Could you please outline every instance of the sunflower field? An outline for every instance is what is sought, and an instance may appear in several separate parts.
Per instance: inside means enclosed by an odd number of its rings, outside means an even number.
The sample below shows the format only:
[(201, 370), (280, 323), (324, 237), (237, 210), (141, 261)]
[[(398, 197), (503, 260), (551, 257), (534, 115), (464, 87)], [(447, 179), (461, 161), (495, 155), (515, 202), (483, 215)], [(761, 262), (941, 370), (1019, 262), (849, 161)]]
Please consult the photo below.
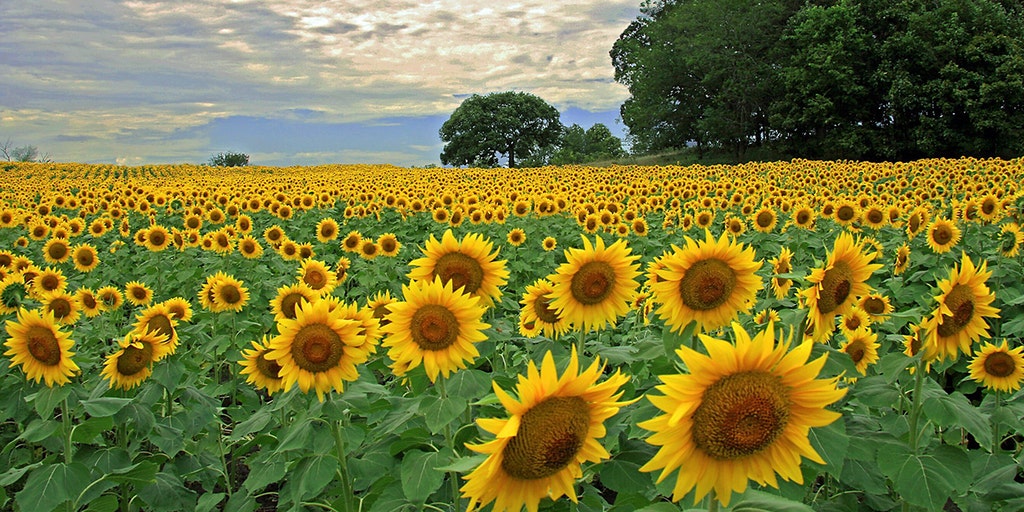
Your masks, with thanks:
[(1024, 256), (1024, 161), (964, 159), (889, 163), (799, 160), (726, 166), (499, 169), (410, 169), (387, 166), (245, 167), (6, 164), (0, 189), (0, 417), (0, 509), (13, 511), (496, 510), (620, 511), (729, 510), (825, 511), (898, 510), (1016, 511), (1024, 509)]

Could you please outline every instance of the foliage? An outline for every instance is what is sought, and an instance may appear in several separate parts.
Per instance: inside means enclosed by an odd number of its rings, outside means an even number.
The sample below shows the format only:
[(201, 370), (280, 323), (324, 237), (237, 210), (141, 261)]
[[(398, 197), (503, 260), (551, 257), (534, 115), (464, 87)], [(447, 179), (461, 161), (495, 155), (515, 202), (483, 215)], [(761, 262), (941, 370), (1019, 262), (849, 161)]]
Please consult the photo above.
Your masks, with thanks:
[(50, 162), (51, 160), (48, 154), (40, 153), (38, 147), (31, 145), (25, 145), (11, 148), (11, 140), (8, 139), (0, 145), (0, 152), (7, 161), (20, 162)]
[(883, 0), (794, 2), (789, 0), (708, 2), (651, 0), (644, 3), (639, 17), (623, 32), (611, 51), (616, 80), (630, 88), (631, 97), (620, 107), (623, 120), (629, 128), (634, 151), (656, 151), (690, 145), (732, 148), (738, 156), (749, 146), (769, 144), (798, 157), (907, 160), (930, 156), (1016, 156), (1024, 153), (1024, 11), (1018, 3), (995, 0), (968, 2), (957, 0), (889, 2)]
[(556, 109), (537, 96), (524, 92), (508, 91), (481, 96), (475, 94), (466, 99), (452, 114), (439, 130), (440, 139), (446, 143), (439, 158), (443, 164), (460, 166), (467, 165), (493, 167), (499, 165), (499, 157), (506, 156), (509, 167), (516, 167), (517, 161), (527, 158), (540, 150), (557, 142), (561, 134), (562, 126)]
[(249, 155), (247, 154), (235, 152), (221, 152), (210, 158), (209, 163), (210, 165), (220, 167), (240, 167), (249, 165)]

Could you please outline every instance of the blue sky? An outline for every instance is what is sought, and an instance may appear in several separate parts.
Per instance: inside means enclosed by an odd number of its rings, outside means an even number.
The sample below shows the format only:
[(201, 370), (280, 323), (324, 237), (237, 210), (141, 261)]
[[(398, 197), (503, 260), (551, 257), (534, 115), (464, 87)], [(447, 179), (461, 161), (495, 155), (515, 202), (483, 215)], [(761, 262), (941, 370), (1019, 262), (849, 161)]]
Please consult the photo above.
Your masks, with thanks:
[(564, 124), (605, 124), (618, 136), (626, 134), (617, 110), (629, 93), (615, 82), (608, 52), (617, 37), (638, 14), (638, 0), (555, 2), (540, 0), (502, 2), (469, 0), (398, 1), (242, 0), (193, 1), (189, 0), (3, 0), (0, 4), (0, 126), (0, 143), (10, 139), (12, 146), (33, 144), (54, 160), (132, 165), (205, 161), (219, 151), (239, 151), (249, 154), (253, 164), (388, 163), (405, 166), (438, 163), (442, 145), (436, 131), (467, 95), (516, 90), (537, 94), (560, 110)]

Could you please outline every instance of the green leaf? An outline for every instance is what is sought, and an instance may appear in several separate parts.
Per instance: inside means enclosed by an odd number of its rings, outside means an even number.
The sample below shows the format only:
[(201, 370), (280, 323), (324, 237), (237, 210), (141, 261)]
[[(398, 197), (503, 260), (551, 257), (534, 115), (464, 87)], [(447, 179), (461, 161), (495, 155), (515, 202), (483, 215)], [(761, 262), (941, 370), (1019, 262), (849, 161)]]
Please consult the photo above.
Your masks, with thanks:
[(277, 456), (250, 466), (251, 471), (245, 481), (244, 486), (252, 493), (257, 493), (271, 483), (280, 481), (285, 477), (286, 471), (286, 464), (283, 457)]
[(275, 449), (276, 454), (305, 447), (309, 438), (311, 437), (313, 429), (310, 418), (302, 418), (291, 424), (282, 435), (281, 439), (278, 445)]
[(776, 495), (754, 489), (749, 489), (741, 494), (731, 507), (731, 512), (814, 512), (813, 508), (800, 502), (794, 501), (781, 496)]
[(922, 405), (922, 410), (929, 419), (941, 427), (963, 427), (974, 436), (978, 443), (984, 446), (992, 446), (992, 430), (988, 416), (972, 405), (964, 395), (958, 392), (947, 395), (936, 395), (925, 399)]
[(891, 408), (899, 401), (899, 391), (892, 385), (888, 383), (884, 376), (879, 375), (858, 379), (852, 389), (854, 396), (864, 404), (873, 407), (878, 407)]
[(155, 425), (152, 430), (149, 440), (163, 452), (169, 456), (173, 457), (184, 448), (183, 430), (162, 422)]
[(81, 402), (88, 414), (94, 417), (107, 417), (116, 414), (128, 404), (132, 402), (133, 399), (113, 397), (101, 397), (96, 399), (85, 400)]
[(834, 476), (840, 477), (851, 439), (847, 436), (845, 422), (840, 419), (827, 426), (809, 429), (808, 438), (812, 446), (825, 462), (827, 471)]
[(642, 508), (635, 510), (635, 512), (678, 512), (681, 510), (678, 505), (670, 503), (664, 502), (658, 502)]
[(601, 483), (610, 489), (618, 493), (633, 492), (637, 490), (645, 490), (652, 488), (651, 474), (647, 473), (642, 473), (639, 471), (640, 465), (631, 460), (624, 460), (612, 458), (600, 466), (600, 477)]
[(487, 455), (481, 454), (465, 457), (455, 457), (452, 461), (445, 465), (436, 467), (438, 471), (454, 472), (459, 473), (465, 473), (471, 471), (480, 465), (487, 457)]
[(234, 442), (249, 434), (260, 431), (273, 420), (273, 416), (268, 412), (266, 408), (260, 408), (246, 420), (236, 425), (231, 434), (226, 438), (230, 442)]
[(119, 509), (119, 501), (117, 496), (111, 495), (105, 495), (97, 498), (88, 503), (88, 507), (85, 512), (113, 512)]
[(882, 495), (888, 492), (885, 479), (879, 472), (878, 468), (875, 464), (866, 462), (861, 460), (847, 459), (842, 470), (840, 481), (853, 489), (857, 489), (870, 494)]
[(104, 432), (111, 430), (114, 424), (113, 417), (93, 417), (73, 427), (72, 434), (72, 441), (77, 443), (86, 444), (91, 444)]
[(39, 468), (30, 473), (26, 481), (25, 486), (15, 497), (15, 501), (22, 510), (41, 510), (50, 511), (65, 502), (76, 498), (92, 480), (89, 470), (84, 464), (74, 463), (67, 465), (63, 463), (58, 463)]
[(420, 409), (423, 413), (425, 422), (432, 433), (438, 433), (442, 432), (444, 427), (460, 416), (464, 410), (469, 406), (465, 399), (452, 397), (444, 398), (432, 396), (425, 396), (420, 405)]
[(6, 487), (20, 480), (24, 474), (37, 468), (43, 465), (43, 460), (35, 463), (27, 465), (27, 466), (11, 468), (0, 475), (0, 487)]
[(160, 466), (156, 463), (151, 461), (143, 461), (127, 467), (112, 471), (105, 477), (120, 484), (132, 484), (138, 486), (142, 486), (156, 482), (156, 476)]
[(697, 321), (692, 321), (679, 333), (673, 332), (671, 326), (665, 325), (662, 335), (663, 344), (666, 355), (670, 361), (675, 361), (678, 357), (675, 352), (680, 346), (686, 346), (692, 348), (695, 343), (695, 335), (697, 328)]
[(184, 365), (168, 359), (167, 364), (158, 364), (154, 366), (151, 378), (165, 389), (173, 392), (177, 387), (184, 372)]
[(297, 490), (299, 500), (309, 499), (319, 494), (337, 475), (338, 462), (337, 458), (331, 455), (315, 455), (303, 458), (292, 472), (291, 477), (296, 479), (299, 483)]
[(452, 375), (446, 384), (449, 397), (459, 397), (468, 401), (473, 401), (488, 393), (491, 389), (491, 380), (488, 374), (482, 371), (473, 369), (459, 371)]
[(964, 492), (969, 484), (969, 478), (964, 478), (963, 471), (970, 467), (968, 458), (962, 450), (948, 445), (939, 445), (933, 452), (919, 455), (912, 453), (907, 447), (879, 453), (878, 464), (883, 473), (893, 481), (895, 489), (902, 499), (911, 504), (931, 510), (940, 510), (949, 496)]
[(138, 490), (138, 497), (148, 505), (147, 510), (154, 512), (167, 512), (185, 510), (195, 510), (197, 502), (195, 493), (186, 487), (178, 475), (162, 472), (157, 474), (154, 482)]
[(215, 509), (218, 504), (223, 500), (225, 493), (208, 493), (200, 496), (197, 503), (196, 512), (209, 512)]
[(402, 461), (400, 470), (402, 489), (406, 498), (413, 503), (421, 504), (443, 484), (445, 473), (436, 469), (444, 462), (440, 453), (436, 452), (426, 452), (415, 450), (407, 453)]
[(23, 433), (18, 438), (30, 443), (37, 443), (53, 436), (61, 429), (61, 423), (57, 421), (37, 418), (30, 422)]
[(53, 416), (54, 409), (58, 407), (64, 399), (70, 395), (72, 390), (72, 386), (58, 386), (43, 388), (36, 393), (26, 396), (25, 400), (33, 404), (40, 417), (45, 418), (49, 418)]

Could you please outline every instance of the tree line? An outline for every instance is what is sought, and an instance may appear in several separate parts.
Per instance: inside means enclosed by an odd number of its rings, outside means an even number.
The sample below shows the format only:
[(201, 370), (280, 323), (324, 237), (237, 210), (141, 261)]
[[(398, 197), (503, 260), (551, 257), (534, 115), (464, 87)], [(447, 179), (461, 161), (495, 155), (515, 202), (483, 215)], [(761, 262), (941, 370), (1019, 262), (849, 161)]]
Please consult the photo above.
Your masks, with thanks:
[(635, 154), (692, 146), (700, 152), (710, 148), (728, 149), (740, 157), (748, 148), (762, 146), (791, 156), (875, 160), (906, 160), (924, 157), (989, 156), (1013, 157), (1024, 154), (1024, 8), (1018, 0), (717, 0), (645, 0), (639, 17), (626, 28), (610, 51), (616, 81), (627, 86), (631, 96), (619, 109)]

